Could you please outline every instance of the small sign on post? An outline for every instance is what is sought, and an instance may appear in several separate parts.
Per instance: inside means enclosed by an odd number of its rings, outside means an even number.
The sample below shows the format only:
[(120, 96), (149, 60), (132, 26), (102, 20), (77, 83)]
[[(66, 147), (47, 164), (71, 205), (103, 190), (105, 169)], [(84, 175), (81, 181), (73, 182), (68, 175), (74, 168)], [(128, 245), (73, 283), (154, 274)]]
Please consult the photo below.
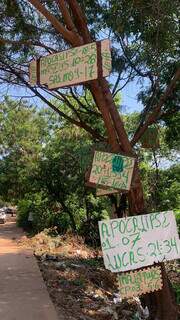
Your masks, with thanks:
[(157, 291), (162, 289), (163, 285), (162, 276), (160, 267), (156, 266), (141, 270), (138, 270), (134, 272), (129, 272), (117, 275), (117, 279), (118, 285), (121, 298), (130, 298), (142, 295), (151, 292)]
[(123, 156), (119, 154), (115, 154), (111, 153), (95, 151), (90, 177), (89, 179), (90, 183), (93, 183), (99, 186), (108, 186), (114, 189), (129, 190), (130, 188), (135, 160), (134, 158)]

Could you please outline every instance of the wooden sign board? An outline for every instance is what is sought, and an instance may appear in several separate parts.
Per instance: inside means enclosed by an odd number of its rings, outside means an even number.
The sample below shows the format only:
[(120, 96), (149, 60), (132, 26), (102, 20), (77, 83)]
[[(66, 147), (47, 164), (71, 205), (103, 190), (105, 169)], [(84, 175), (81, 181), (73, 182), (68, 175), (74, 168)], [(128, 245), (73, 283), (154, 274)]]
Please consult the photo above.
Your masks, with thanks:
[(149, 127), (143, 135), (140, 140), (142, 147), (148, 149), (154, 149), (154, 150), (158, 148), (159, 146), (159, 141), (158, 128), (156, 127)]
[(164, 212), (158, 212), (145, 215), (127, 217), (125, 218), (103, 220), (99, 222), (99, 229), (104, 262), (106, 269), (107, 269), (113, 272), (120, 272), (137, 269), (143, 267), (152, 265), (156, 263), (180, 258), (180, 241), (178, 235), (176, 222), (174, 214), (172, 211), (166, 211)]
[(47, 85), (49, 89), (65, 87), (82, 83), (92, 80), (97, 79), (100, 74), (101, 77), (105, 77), (109, 75), (111, 70), (111, 60), (110, 41), (107, 39), (99, 42), (98, 46), (96, 42), (91, 43), (78, 47), (73, 48), (68, 50), (53, 54), (48, 55), (40, 58), (40, 85)]
[(110, 188), (108, 189), (97, 188), (96, 191), (96, 196), (106, 196), (112, 194), (116, 194), (120, 193), (120, 190)]
[(160, 267), (156, 266), (157, 267), (151, 267), (146, 269), (140, 270), (134, 272), (130, 272), (118, 275), (117, 280), (121, 299), (122, 298), (130, 298), (140, 296), (147, 293), (157, 291), (162, 289), (163, 285), (162, 276)]
[(30, 84), (33, 86), (37, 84), (37, 62), (34, 60), (30, 63), (29, 68), (29, 76)]
[(94, 157), (93, 160), (92, 169), (90, 175), (89, 182), (97, 185), (108, 186), (114, 189), (129, 190), (130, 188), (132, 177), (134, 167), (135, 159), (130, 157), (123, 156), (119, 154), (115, 154), (111, 153), (95, 151)]

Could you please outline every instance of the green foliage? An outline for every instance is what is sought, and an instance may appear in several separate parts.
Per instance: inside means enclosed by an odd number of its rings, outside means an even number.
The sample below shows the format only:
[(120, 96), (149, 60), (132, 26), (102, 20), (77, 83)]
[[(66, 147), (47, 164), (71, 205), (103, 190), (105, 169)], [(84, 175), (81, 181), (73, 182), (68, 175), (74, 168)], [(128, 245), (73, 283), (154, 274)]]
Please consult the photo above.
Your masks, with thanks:
[(180, 209), (180, 165), (173, 166), (167, 169), (155, 169), (147, 164), (143, 163), (141, 165), (141, 174), (143, 182), (144, 193), (146, 200), (148, 212), (151, 212), (156, 210), (160, 211), (164, 211), (170, 209), (175, 211)]
[(172, 115), (169, 117), (166, 116), (163, 120), (164, 120), (167, 127), (165, 134), (165, 140), (169, 148), (179, 151), (180, 147), (180, 113), (177, 113), (172, 116)]
[[(7, 99), (1, 106), (1, 129), (0, 133), (1, 145), (0, 172), (0, 196), (2, 202), (10, 200), (18, 205), (18, 225), (26, 229), (30, 227), (28, 220), (29, 214), (33, 212), (32, 231), (39, 232), (45, 228), (51, 229), (55, 227), (58, 233), (64, 233), (70, 230), (76, 232), (85, 238), (86, 243), (95, 246), (99, 245), (98, 221), (108, 217), (111, 211), (111, 204), (108, 197), (95, 197), (95, 189), (86, 189), (84, 181), (85, 173), (91, 164), (94, 150), (111, 151), (107, 144), (98, 142), (94, 143), (90, 140), (88, 135), (74, 126), (70, 126), (66, 121), (58, 122), (56, 116), (47, 110), (38, 111), (24, 103), (17, 107), (14, 101)], [(179, 196), (180, 186), (179, 178), (180, 174), (178, 164), (166, 169), (156, 167), (154, 160), (164, 158), (172, 161), (170, 149), (166, 142), (166, 128), (162, 127), (159, 131), (161, 146), (155, 153), (151, 150), (144, 150), (137, 146), (137, 152), (141, 161), (140, 166), (148, 212), (172, 209), (176, 211), (180, 208), (180, 200)], [(138, 112), (131, 115), (125, 115), (127, 131), (130, 136), (139, 117)], [(177, 212), (177, 220), (179, 226), (179, 216)]]
[(36, 193), (34, 194), (28, 194), (24, 199), (19, 201), (18, 206), (18, 215), (17, 222), (19, 226), (25, 228), (23, 229), (28, 229), (29, 225), (28, 217), (31, 212), (33, 217), (31, 228), (32, 228), (34, 232), (39, 232), (43, 230), (44, 228), (48, 228), (51, 227), (51, 223), (52, 217), (48, 200), (42, 193)]
[(176, 300), (177, 304), (180, 305), (180, 285), (178, 284), (174, 284), (173, 287), (175, 292)]
[(27, 199), (23, 199), (18, 202), (17, 218), (17, 222), (18, 226), (24, 228), (22, 229), (28, 230), (29, 225), (28, 220), (29, 214), (31, 210), (31, 200)]
[(177, 222), (179, 237), (180, 235), (180, 209), (176, 211), (175, 210), (176, 222)]
[(45, 131), (47, 127), (46, 118), (39, 115), (32, 106), (29, 106), (26, 101), (18, 103), (7, 98), (5, 98), (4, 102), (0, 104), (0, 119), (1, 123), (0, 132), (0, 182), (1, 196), (7, 201), (11, 201), (12, 202), (24, 197), (27, 192), (32, 190), (34, 183), (34, 176), (37, 172), (38, 162), (41, 157), (43, 149), (43, 144), (45, 144), (48, 135)]

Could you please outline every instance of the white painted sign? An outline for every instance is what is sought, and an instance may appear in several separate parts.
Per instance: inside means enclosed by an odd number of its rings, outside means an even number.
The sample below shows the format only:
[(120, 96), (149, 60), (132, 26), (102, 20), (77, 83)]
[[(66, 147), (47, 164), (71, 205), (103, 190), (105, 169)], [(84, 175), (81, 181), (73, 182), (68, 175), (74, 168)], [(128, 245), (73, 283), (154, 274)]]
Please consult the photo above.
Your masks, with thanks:
[(111, 153), (95, 151), (94, 157), (93, 160), (92, 168), (89, 180), (92, 183), (94, 183), (100, 186), (108, 186), (114, 189), (129, 190), (130, 188), (132, 177), (134, 167), (135, 159), (130, 157), (123, 156), (119, 154), (115, 154)]
[(164, 212), (160, 212), (143, 215), (124, 218), (119, 219), (105, 220), (99, 222), (99, 228), (104, 261), (105, 267), (113, 272), (119, 272), (137, 269), (145, 266), (149, 266), (159, 262), (176, 259), (180, 258), (180, 241), (178, 235), (175, 217), (172, 211), (168, 211)]
[[(98, 78), (98, 67), (100, 67), (98, 64), (98, 57), (97, 46), (96, 42), (95, 42), (53, 54), (48, 55), (40, 58), (40, 85), (47, 85), (49, 89), (64, 87), (86, 82), (87, 81), (93, 80)], [(100, 42), (102, 65), (102, 77), (105, 77), (109, 75), (111, 70), (111, 60), (110, 41), (107, 39)]]

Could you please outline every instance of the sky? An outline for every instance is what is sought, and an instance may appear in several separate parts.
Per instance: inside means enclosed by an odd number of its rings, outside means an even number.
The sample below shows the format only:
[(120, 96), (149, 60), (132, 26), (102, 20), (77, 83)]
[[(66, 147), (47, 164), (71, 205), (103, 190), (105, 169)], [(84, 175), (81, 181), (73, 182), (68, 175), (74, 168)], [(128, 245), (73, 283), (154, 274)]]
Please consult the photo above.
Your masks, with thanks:
[[(135, 111), (141, 111), (143, 107), (142, 103), (137, 101), (137, 93), (138, 93), (140, 89), (140, 85), (138, 85), (136, 80), (133, 81), (126, 85), (126, 87), (122, 89), (121, 94), (121, 101), (123, 108), (123, 112), (126, 113), (131, 113)], [(42, 101), (38, 98), (34, 97), (30, 98), (28, 97), (32, 96), (32, 94), (29, 89), (26, 89), (18, 87), (12, 87), (8, 89), (7, 88), (6, 86), (1, 86), (0, 89), (0, 100), (4, 99), (3, 98), (3, 95), (8, 95), (13, 99), (18, 100), (23, 96), (28, 96), (27, 100), (29, 99), (29, 102), (38, 106), (38, 105), (42, 105)]]

